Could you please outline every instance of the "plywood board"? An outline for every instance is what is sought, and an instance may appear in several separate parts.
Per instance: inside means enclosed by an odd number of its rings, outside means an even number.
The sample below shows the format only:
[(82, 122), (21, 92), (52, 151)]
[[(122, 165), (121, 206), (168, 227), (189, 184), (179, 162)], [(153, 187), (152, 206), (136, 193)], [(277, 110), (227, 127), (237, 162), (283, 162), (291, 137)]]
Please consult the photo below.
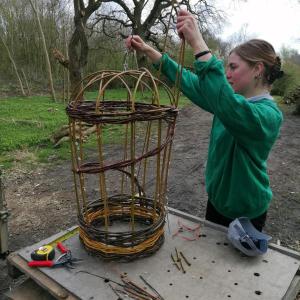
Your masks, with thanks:
[[(212, 228), (211, 224), (202, 222), (196, 218), (187, 218), (184, 214), (180, 216), (169, 214), (168, 222), (165, 229), (165, 242), (161, 249), (150, 257), (137, 260), (129, 263), (105, 262), (98, 258), (87, 254), (76, 235), (63, 242), (71, 250), (74, 256), (85, 260), (74, 269), (70, 270), (64, 268), (48, 269), (39, 270), (74, 295), (82, 299), (105, 300), (117, 298), (107, 282), (87, 272), (119, 282), (121, 274), (127, 274), (131, 280), (142, 286), (144, 285), (139, 276), (142, 275), (165, 299), (176, 300), (191, 299), (196, 300), (203, 299), (207, 300), (222, 299), (282, 299), (287, 292), (299, 267), (299, 261), (297, 257), (286, 255), (270, 248), (264, 256), (253, 258), (246, 257), (232, 247), (227, 240), (225, 232), (217, 227)], [(184, 265), (186, 273), (177, 270), (170, 257), (171, 253), (175, 254), (175, 248), (184, 253), (185, 257), (190, 261), (191, 266)], [(185, 230), (175, 237), (171, 236), (178, 231), (179, 222), (194, 229), (200, 221), (200, 234), (195, 241), (187, 241), (185, 237), (192, 238), (193, 236)], [(56, 239), (60, 235), (56, 235), (35, 245), (23, 249), (18, 253), (24, 260), (30, 260), (31, 251)]]

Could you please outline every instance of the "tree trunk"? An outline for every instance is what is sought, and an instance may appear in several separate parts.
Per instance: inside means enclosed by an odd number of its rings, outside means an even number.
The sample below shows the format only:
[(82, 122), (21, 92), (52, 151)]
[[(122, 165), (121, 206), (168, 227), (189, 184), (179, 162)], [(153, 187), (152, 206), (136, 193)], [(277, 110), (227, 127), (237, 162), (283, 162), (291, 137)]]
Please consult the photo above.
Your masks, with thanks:
[(69, 73), (70, 77), (71, 93), (76, 92), (80, 87), (80, 83), (82, 79), (83, 69), (86, 66), (88, 57), (88, 52), (89, 50), (87, 38), (85, 32), (85, 27), (89, 17), (100, 7), (102, 2), (99, 0), (89, 0), (86, 7), (84, 1), (78, 0), (73, 0), (74, 6), (74, 18), (75, 30), (73, 34), (69, 43), (68, 51), (69, 57)]
[(34, 4), (33, 1), (34, 0), (29, 0), (29, 1), (36, 16), (40, 33), (41, 35), (44, 52), (46, 61), (47, 73), (48, 71), (49, 86), (52, 97), (53, 100), (56, 101), (56, 97), (54, 88), (53, 83), (53, 79), (52, 74), (50, 61), (47, 48), (46, 42), (43, 30), (41, 25), (40, 20), (37, 9)]
[[(137, 57), (137, 62), (138, 68), (146, 67), (147, 69), (147, 59), (145, 55), (138, 52), (136, 53)], [(134, 27), (131, 34), (138, 35), (145, 41), (146, 41), (146, 38), (141, 26), (137, 27)]]
[(86, 24), (89, 18), (101, 5), (102, 1), (98, 0), (92, 0), (86, 1), (88, 6), (85, 6), (85, 2), (81, 0), (73, 0), (74, 8), (74, 19), (75, 29), (72, 35), (67, 48), (66, 54), (69, 58), (65, 58), (63, 54), (58, 50), (54, 49), (53, 53), (55, 57), (64, 67), (68, 69), (67, 86), (67, 91), (69, 95), (69, 85), (71, 94), (76, 93), (80, 89), (81, 85), (80, 83), (83, 77), (83, 69), (86, 65), (88, 60), (88, 54), (89, 50), (88, 43), (85, 31)]
[(79, 58), (79, 56), (78, 52), (77, 54), (77, 49), (82, 48), (79, 50), (83, 51), (83, 47), (80, 43), (79, 30), (76, 28), (74, 32), (70, 41), (68, 50), (69, 54), (69, 69), (70, 83), (71, 93), (73, 93), (77, 91), (80, 87), (79, 85), (82, 79), (82, 73), (83, 61), (80, 59), (87, 60), (88, 50), (87, 48), (85, 52), (85, 54), (81, 54)]
[(141, 55), (141, 54), (137, 52), (137, 62), (138, 68), (142, 68), (143, 67), (147, 68), (148, 66), (147, 64), (147, 60), (145, 55)]
[[(67, 69), (66, 76), (66, 98), (67, 102), (69, 101), (70, 97), (70, 75), (68, 70)], [(64, 32), (64, 39), (65, 49), (65, 53), (66, 57), (69, 57), (68, 50), (68, 45), (67, 41), (66, 32)]]
[(69, 73), (70, 77), (71, 93), (73, 93), (80, 88), (80, 83), (82, 79), (83, 67), (87, 64), (88, 52), (89, 51), (88, 46), (88, 42), (85, 33), (84, 27), (86, 23), (84, 21), (83, 16), (81, 11), (75, 11), (74, 24), (75, 22), (75, 30), (73, 34), (69, 43), (68, 51), (69, 57)]
[(26, 94), (23, 87), (22, 81), (17, 69), (16, 64), (9, 49), (1, 35), (0, 34), (0, 38), (8, 54), (10, 60), (12, 64), (16, 75), (19, 82), (20, 88), (23, 96), (26, 96)]
[(21, 70), (24, 78), (28, 94), (28, 96), (31, 96), (31, 89), (30, 89), (26, 75), (23, 69)]

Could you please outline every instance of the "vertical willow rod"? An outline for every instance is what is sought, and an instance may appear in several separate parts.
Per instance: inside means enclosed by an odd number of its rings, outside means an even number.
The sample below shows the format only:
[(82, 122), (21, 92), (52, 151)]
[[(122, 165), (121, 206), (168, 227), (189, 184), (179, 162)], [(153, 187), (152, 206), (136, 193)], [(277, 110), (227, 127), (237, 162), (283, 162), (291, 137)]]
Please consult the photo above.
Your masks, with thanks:
[[(105, 228), (107, 232), (108, 230), (108, 207), (107, 200), (106, 187), (104, 171), (100, 171), (99, 176), (100, 189), (101, 197), (104, 203), (104, 212)], [(102, 129), (101, 125), (97, 124), (96, 126), (97, 138), (98, 146), (99, 160), (100, 168), (103, 168), (103, 159), (102, 140)]]
[[(129, 132), (128, 126), (128, 122), (125, 126), (125, 134), (124, 151), (123, 160), (125, 161), (127, 158), (127, 153), (128, 149), (127, 151), (128, 145), (128, 130)], [(122, 171), (121, 180), (121, 194), (125, 193), (124, 192), (124, 188), (125, 180), (126, 178), (124, 173)]]
[[(78, 189), (76, 176), (75, 171), (75, 160), (74, 162), (75, 152), (76, 152), (74, 149), (74, 136), (72, 133), (72, 122), (75, 122), (70, 120), (72, 119), (69, 118), (69, 131), (70, 139), (71, 157), (73, 173), (73, 177), (75, 189), (75, 193), (77, 206), (78, 215), (79, 215), (81, 211), (81, 207), (79, 201)], [(78, 166), (78, 163), (77, 164)]]
[[(160, 156), (160, 152), (158, 152), (157, 155), (156, 174), (156, 186), (154, 204), (153, 217), (154, 221), (156, 216), (156, 209), (158, 200), (159, 202), (160, 194)], [(157, 146), (159, 150), (161, 146), (161, 120), (158, 120), (158, 137)]]
[[(149, 148), (150, 141), (151, 135), (151, 122), (148, 122), (147, 126), (146, 137), (146, 146), (145, 153), (147, 153)], [(148, 160), (146, 157), (144, 160), (144, 165), (143, 180), (142, 185), (144, 192), (145, 190), (146, 181), (147, 165)]]
[(135, 195), (135, 152), (135, 122), (133, 121), (129, 124), (131, 124), (131, 199), (131, 219), (132, 231), (136, 230), (135, 229), (135, 225), (134, 223), (135, 219), (134, 217)]
[[(86, 218), (89, 223), (89, 220), (87, 216), (87, 207), (85, 191), (84, 184), (83, 174), (78, 170), (79, 172), (79, 176), (80, 188), (83, 201), (83, 205), (84, 213), (83, 211), (84, 218)], [(79, 169), (80, 169), (80, 165), (81, 161), (79, 156), (78, 155), (78, 151), (76, 145), (76, 121), (73, 121), (72, 126), (73, 135), (75, 139), (74, 142), (75, 155), (78, 169)]]
[(185, 45), (185, 41), (183, 38), (181, 43), (179, 57), (178, 69), (176, 75), (176, 79), (174, 88), (175, 90), (175, 106), (178, 107), (178, 105), (180, 94), (181, 82), (183, 69), (184, 63)]

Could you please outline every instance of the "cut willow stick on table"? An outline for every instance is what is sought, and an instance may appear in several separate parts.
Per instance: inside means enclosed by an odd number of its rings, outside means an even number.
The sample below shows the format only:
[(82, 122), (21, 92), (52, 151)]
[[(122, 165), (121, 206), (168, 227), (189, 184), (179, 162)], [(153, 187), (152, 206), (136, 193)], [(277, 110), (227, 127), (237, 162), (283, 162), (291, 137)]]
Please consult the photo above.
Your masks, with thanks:
[(185, 262), (188, 266), (191, 266), (191, 264), (186, 258), (182, 252), (180, 251), (179, 253)]
[(158, 291), (146, 281), (142, 275), (139, 276), (142, 281), (155, 293), (156, 293), (156, 294), (159, 298), (159, 300), (164, 300), (164, 298), (160, 295)]

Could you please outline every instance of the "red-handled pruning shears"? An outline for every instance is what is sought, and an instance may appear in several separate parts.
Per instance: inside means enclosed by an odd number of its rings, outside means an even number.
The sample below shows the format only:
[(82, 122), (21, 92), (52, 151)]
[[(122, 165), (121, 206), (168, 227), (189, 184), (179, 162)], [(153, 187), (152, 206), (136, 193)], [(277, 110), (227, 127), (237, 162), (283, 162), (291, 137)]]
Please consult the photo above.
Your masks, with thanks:
[(83, 260), (81, 259), (73, 258), (70, 250), (65, 247), (60, 241), (58, 244), (57, 242), (57, 247), (60, 251), (62, 254), (55, 261), (51, 260), (35, 261), (29, 261), (28, 264), (29, 267), (50, 267), (65, 266), (73, 269), (72, 265), (74, 262), (78, 262)]

